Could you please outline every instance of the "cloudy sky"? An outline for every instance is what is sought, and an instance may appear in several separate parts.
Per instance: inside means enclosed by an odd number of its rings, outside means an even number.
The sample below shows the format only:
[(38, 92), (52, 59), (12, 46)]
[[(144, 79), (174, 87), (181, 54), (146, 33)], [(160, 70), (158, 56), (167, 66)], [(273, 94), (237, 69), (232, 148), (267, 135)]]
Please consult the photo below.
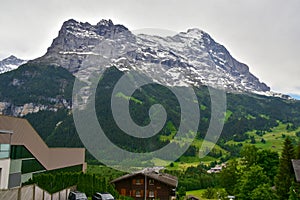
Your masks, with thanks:
[(248, 65), (251, 72), (268, 85), (275, 91), (289, 94), (300, 95), (300, 54), (300, 0), (294, 0), (187, 0), (183, 1), (167, 0), (53, 0), (10, 0), (1, 2), (0, 11), (0, 59), (12, 54), (25, 59), (33, 59), (43, 55), (51, 44), (52, 40), (56, 37), (63, 22), (71, 18), (84, 22), (95, 24), (102, 19), (112, 19), (114, 23), (123, 24), (131, 30), (147, 28), (153, 28), (166, 29), (178, 32), (185, 31), (189, 28), (199, 28), (207, 32), (218, 42), (224, 45), (236, 59)]

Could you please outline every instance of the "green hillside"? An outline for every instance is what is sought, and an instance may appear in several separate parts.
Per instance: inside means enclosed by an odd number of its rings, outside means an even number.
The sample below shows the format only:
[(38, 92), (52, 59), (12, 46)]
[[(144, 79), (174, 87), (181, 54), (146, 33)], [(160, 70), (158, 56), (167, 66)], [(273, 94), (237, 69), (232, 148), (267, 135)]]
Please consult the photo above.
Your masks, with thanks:
[(44, 65), (30, 64), (24, 64), (17, 69), (0, 75), (0, 101), (4, 102), (3, 101), (12, 103), (15, 105), (22, 105), (26, 103), (36, 103), (49, 104), (53, 103), (50, 98), (59, 99), (66, 99), (67, 101), (71, 101), (73, 84), (74, 80), (74, 76), (65, 69), (61, 67)]
[(278, 122), (278, 126), (272, 128), (268, 131), (263, 132), (255, 130), (244, 133), (250, 138), (240, 142), (237, 142), (233, 140), (228, 141), (226, 144), (230, 145), (247, 144), (254, 144), (257, 148), (262, 149), (270, 149), (279, 153), (281, 153), (284, 141), (286, 137), (290, 138), (294, 141), (295, 145), (299, 139), (300, 133), (300, 128), (288, 128), (291, 126), (290, 123), (286, 123)]
[[(238, 155), (243, 144), (255, 141), (255, 145), (260, 148), (280, 151), (284, 137), (290, 135), (297, 141), (300, 122), (300, 102), (295, 100), (288, 100), (251, 94), (239, 94), (227, 93), (227, 111), (225, 115), (225, 124), (220, 138), (215, 149), (205, 158), (199, 161), (198, 154), (209, 124), (211, 107), (210, 102), (210, 96), (206, 86), (194, 89), (198, 99), (201, 118), (195, 140), (187, 151), (178, 161), (183, 167), (186, 162), (191, 164), (201, 162), (207, 163), (217, 161), (225, 160), (229, 157)], [(180, 106), (174, 94), (166, 88), (157, 84), (152, 84), (144, 86), (129, 97), (121, 93), (116, 94), (118, 99), (130, 99), (130, 114), (135, 123), (141, 126), (148, 124), (150, 120), (148, 113), (150, 107), (155, 104), (162, 104), (168, 114), (166, 123), (162, 130), (156, 135), (145, 139), (135, 138), (126, 134), (118, 127), (113, 118), (110, 107), (110, 101), (114, 85), (124, 73), (113, 67), (105, 72), (98, 85), (96, 97), (96, 110), (99, 122), (108, 138), (121, 148), (136, 152), (150, 152), (164, 146), (170, 142), (176, 134), (180, 123)], [(27, 103), (40, 103), (46, 105), (52, 105), (51, 98), (63, 98), (71, 101), (72, 88), (74, 81), (74, 76), (61, 67), (26, 64), (16, 70), (0, 75), (0, 100), (20, 105)], [(25, 116), (49, 146), (60, 146), (77, 147), (82, 145), (75, 128), (71, 110), (61, 107), (58, 112), (43, 111)], [(159, 163), (159, 159), (152, 162)]]

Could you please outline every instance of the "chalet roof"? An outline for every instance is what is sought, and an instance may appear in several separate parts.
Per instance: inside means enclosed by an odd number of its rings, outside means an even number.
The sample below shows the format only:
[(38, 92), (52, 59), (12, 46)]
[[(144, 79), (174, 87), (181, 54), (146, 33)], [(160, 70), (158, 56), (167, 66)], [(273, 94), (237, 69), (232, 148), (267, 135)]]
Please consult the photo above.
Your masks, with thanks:
[(141, 170), (143, 171), (132, 172), (134, 173), (127, 174), (111, 181), (111, 183), (115, 183), (125, 179), (133, 177), (139, 175), (143, 175), (145, 176), (153, 179), (164, 183), (171, 186), (176, 187), (177, 187), (178, 182), (178, 178), (169, 174), (159, 172), (155, 171), (148, 171), (150, 170), (145, 171)]
[(192, 195), (187, 195), (187, 199), (190, 200), (198, 200), (200, 199)]
[(294, 170), (296, 178), (296, 181), (299, 182), (300, 182), (300, 160), (296, 160), (292, 159), (292, 163)]

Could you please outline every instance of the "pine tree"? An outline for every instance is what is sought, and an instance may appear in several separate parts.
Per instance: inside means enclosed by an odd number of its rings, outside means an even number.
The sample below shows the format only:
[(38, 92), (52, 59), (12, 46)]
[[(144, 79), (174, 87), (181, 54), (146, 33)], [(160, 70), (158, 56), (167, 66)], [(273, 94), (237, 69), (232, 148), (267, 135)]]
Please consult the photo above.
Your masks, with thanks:
[(295, 158), (295, 155), (294, 148), (290, 139), (287, 137), (284, 142), (284, 145), (282, 153), (279, 164), (279, 169), (275, 179), (276, 192), (280, 200), (281, 199), (288, 199), (289, 197), (289, 191), (293, 181), (294, 181), (294, 172), (291, 160)]

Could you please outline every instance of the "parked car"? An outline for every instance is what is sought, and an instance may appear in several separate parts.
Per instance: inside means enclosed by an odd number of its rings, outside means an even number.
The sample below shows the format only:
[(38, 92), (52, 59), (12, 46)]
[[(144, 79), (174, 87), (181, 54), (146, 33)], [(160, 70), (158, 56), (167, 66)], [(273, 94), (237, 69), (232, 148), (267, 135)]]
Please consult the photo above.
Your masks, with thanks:
[(99, 192), (95, 193), (92, 197), (92, 200), (115, 200), (115, 198), (109, 193), (100, 193)]
[(86, 194), (78, 191), (72, 191), (69, 193), (68, 200), (87, 200), (87, 198)]

